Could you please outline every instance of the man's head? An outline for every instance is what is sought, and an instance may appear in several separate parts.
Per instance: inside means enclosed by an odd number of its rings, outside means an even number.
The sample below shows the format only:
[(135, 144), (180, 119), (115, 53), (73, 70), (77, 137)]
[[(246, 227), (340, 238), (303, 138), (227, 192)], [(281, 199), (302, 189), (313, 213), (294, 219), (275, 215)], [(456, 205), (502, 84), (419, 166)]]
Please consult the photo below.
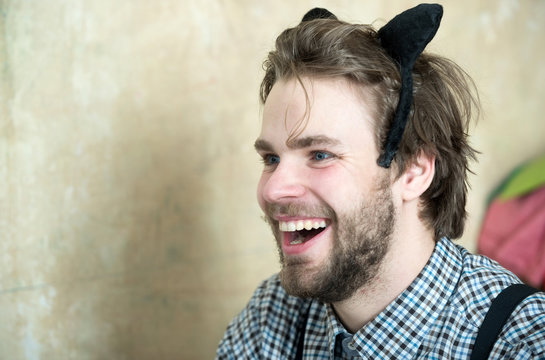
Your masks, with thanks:
[[(466, 216), (465, 205), (468, 185), (467, 181), (468, 163), (476, 154), (467, 141), (467, 130), (472, 111), (477, 107), (477, 99), (473, 92), (474, 86), (465, 72), (452, 62), (442, 57), (424, 53), (416, 61), (413, 72), (414, 89), (413, 94), (413, 105), (405, 131), (393, 164), (393, 170), (400, 177), (422, 153), (435, 159), (435, 176), (430, 186), (420, 199), (421, 204), (420, 215), (422, 220), (434, 233), (436, 239), (445, 236), (455, 239), (462, 235)], [(266, 73), (261, 86), (261, 99), (265, 103), (274, 85), (281, 80), (308, 78), (321, 79), (341, 78), (350, 82), (357, 91), (365, 92), (370, 97), (376, 146), (379, 154), (382, 150), (398, 103), (401, 80), (398, 65), (381, 46), (377, 33), (371, 26), (350, 24), (334, 19), (318, 19), (301, 23), (297, 27), (285, 30), (277, 39), (275, 51), (270, 52), (264, 65)], [(307, 125), (309, 107), (307, 113), (289, 135), (295, 139)]]
[(404, 134), (391, 167), (384, 168), (377, 165), (399, 101), (401, 78), (398, 65), (381, 46), (375, 30), (370, 26), (349, 24), (333, 19), (318, 19), (303, 22), (296, 27), (285, 31), (277, 38), (275, 51), (270, 52), (265, 64), (266, 73), (261, 86), (261, 98), (264, 104), (262, 130), (255, 147), (264, 160), (264, 169), (258, 188), (258, 200), (277, 240), (283, 267), (280, 276), (284, 287), (290, 294), (332, 302), (344, 300), (376, 278), (380, 274), (390, 249), (399, 246), (398, 240), (416, 221), (429, 234), (430, 242), (444, 236), (456, 238), (462, 234), (465, 217), (468, 161), (475, 153), (468, 144), (466, 130), (475, 99), (472, 95), (472, 83), (463, 71), (450, 61), (437, 56), (422, 54), (415, 63), (412, 76), (414, 81), (413, 104)]

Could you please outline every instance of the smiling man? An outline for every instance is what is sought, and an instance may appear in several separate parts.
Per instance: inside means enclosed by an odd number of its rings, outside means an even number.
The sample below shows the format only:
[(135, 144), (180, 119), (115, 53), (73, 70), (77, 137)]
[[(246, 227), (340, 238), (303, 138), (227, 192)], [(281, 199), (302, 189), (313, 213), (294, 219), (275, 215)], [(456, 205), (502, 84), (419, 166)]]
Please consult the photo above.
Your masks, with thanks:
[[(264, 106), (262, 129), (254, 147), (263, 160), (263, 172), (258, 187), (258, 201), (273, 232), (279, 251), (281, 271), (261, 284), (246, 307), (229, 326), (216, 354), (219, 359), (413, 359), (467, 359), (476, 348), (475, 341), (492, 301), (507, 287), (521, 281), (489, 259), (471, 254), (450, 242), (463, 233), (468, 164), (476, 152), (468, 145), (467, 130), (472, 108), (477, 105), (471, 80), (457, 65), (441, 57), (421, 52), (438, 28), (443, 8), (425, 4), (402, 14), (377, 32), (371, 26), (346, 24), (324, 9), (313, 9), (299, 25), (281, 33), (265, 64), (266, 73), (260, 90)], [(490, 349), (491, 358), (545, 358), (545, 294), (529, 292), (511, 315)]]

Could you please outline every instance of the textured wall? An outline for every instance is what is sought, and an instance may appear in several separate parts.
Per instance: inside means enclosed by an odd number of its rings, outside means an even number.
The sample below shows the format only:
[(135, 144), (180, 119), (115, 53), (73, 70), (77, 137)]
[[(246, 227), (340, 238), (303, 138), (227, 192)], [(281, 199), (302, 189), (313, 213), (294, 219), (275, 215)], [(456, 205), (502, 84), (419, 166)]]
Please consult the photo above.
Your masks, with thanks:
[[(276, 250), (255, 202), (255, 187), (261, 166), (251, 146), (259, 131), (260, 113), (257, 94), (261, 73), (261, 63), (279, 30), (297, 23), (301, 15), (312, 6), (326, 6), (343, 19), (368, 23), (378, 19), (388, 19), (401, 10), (414, 5), (413, 1), (256, 1), (184, 0), (131, 1), (81, 0), (19, 1), (0, 0), (0, 325), (0, 359), (210, 359), (229, 319), (241, 309), (260, 280), (276, 271)], [(474, 131), (473, 144), (484, 153), (475, 168), (469, 208), (472, 217), (462, 243), (473, 249), (487, 194), (514, 165), (544, 152), (545, 38), (545, 1), (479, 1), (446, 1), (443, 25), (429, 49), (452, 57), (473, 75), (482, 94), (484, 116)]]

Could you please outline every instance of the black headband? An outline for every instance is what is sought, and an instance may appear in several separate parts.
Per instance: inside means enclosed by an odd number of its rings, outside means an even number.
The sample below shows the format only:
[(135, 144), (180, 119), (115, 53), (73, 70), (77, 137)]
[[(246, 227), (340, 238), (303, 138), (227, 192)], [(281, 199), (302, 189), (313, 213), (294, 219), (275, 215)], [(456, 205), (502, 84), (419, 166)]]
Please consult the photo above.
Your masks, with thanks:
[[(387, 52), (399, 65), (401, 77), (401, 86), (398, 105), (384, 145), (384, 149), (377, 161), (378, 165), (388, 169), (399, 147), (412, 105), (413, 99), (413, 85), (412, 72), (415, 61), (437, 32), (443, 13), (443, 7), (438, 4), (421, 4), (396, 16), (378, 31), (378, 35), (381, 45)], [(327, 18), (332, 19), (337, 19), (331, 12), (322, 8), (314, 8), (305, 14), (302, 21)]]

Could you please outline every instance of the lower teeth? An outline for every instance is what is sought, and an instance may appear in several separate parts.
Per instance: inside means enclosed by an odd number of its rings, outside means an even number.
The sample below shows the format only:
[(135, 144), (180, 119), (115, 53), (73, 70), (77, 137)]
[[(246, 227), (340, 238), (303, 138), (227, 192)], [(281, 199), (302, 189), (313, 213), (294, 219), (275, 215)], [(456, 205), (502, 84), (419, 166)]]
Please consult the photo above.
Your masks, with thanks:
[(303, 237), (299, 235), (297, 235), (294, 239), (290, 241), (290, 245), (294, 245), (301, 244), (304, 242), (304, 237)]

